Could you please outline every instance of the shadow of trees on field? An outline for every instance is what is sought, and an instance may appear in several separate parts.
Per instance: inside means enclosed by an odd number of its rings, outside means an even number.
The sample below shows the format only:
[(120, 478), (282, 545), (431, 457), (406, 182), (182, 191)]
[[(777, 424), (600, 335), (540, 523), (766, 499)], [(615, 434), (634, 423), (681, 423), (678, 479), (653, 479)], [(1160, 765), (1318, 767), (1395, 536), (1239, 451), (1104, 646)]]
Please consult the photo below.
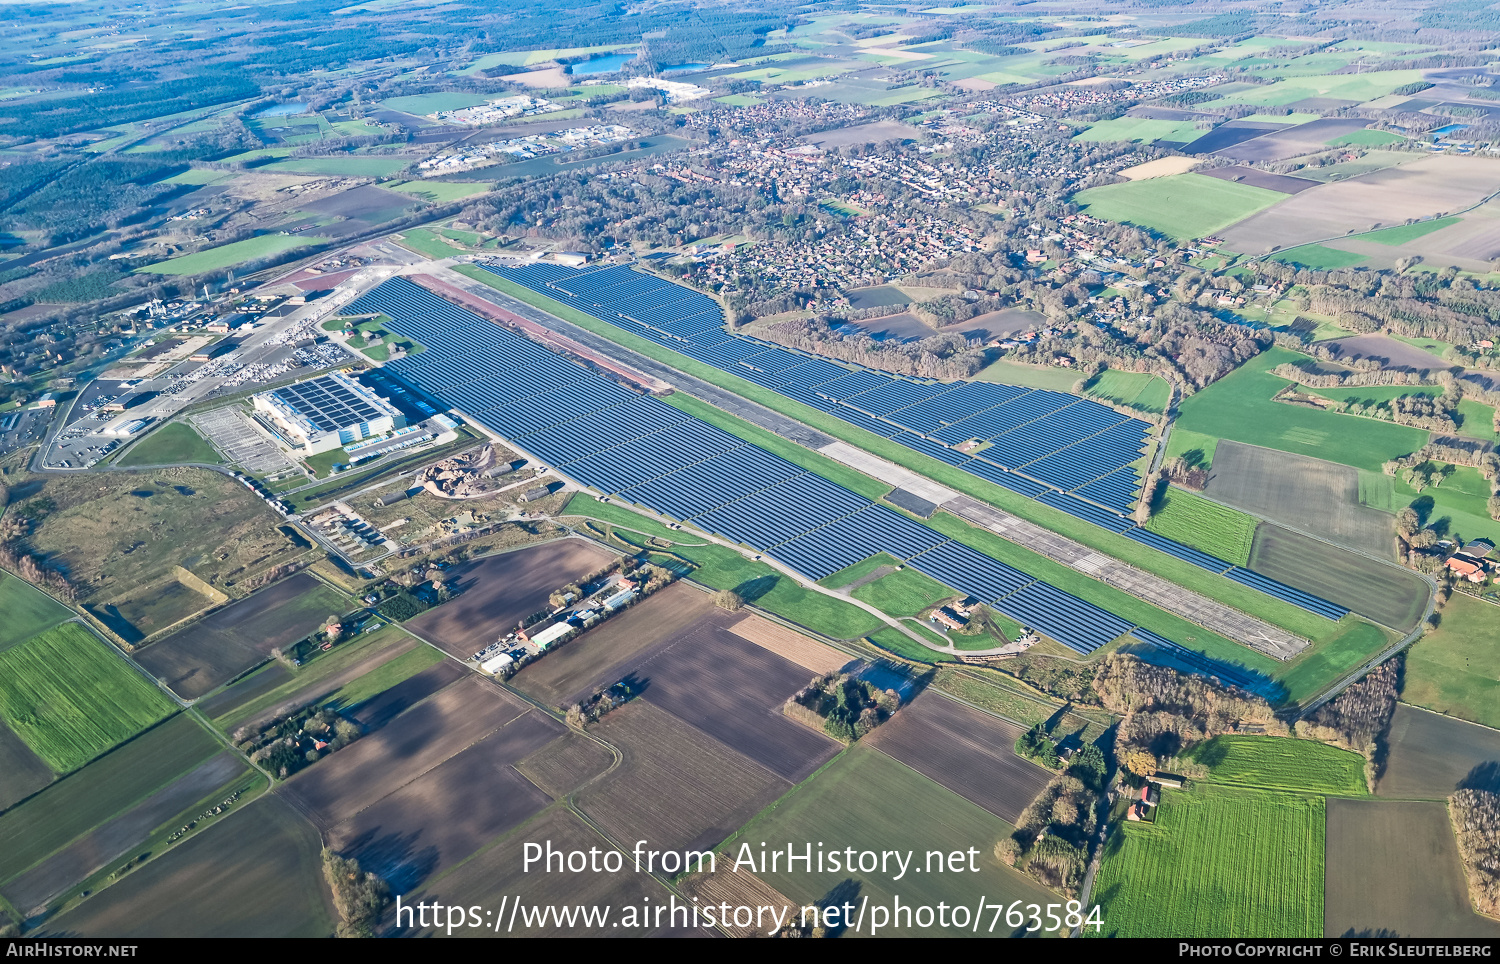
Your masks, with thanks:
[(753, 603), (762, 598), (774, 589), (780, 580), (780, 577), (774, 574), (767, 574), (741, 583), (734, 591), (747, 603)]
[(1463, 789), (1485, 791), (1495, 793), (1500, 793), (1500, 761), (1488, 761), (1473, 767), (1470, 771), (1457, 785), (1456, 789)]

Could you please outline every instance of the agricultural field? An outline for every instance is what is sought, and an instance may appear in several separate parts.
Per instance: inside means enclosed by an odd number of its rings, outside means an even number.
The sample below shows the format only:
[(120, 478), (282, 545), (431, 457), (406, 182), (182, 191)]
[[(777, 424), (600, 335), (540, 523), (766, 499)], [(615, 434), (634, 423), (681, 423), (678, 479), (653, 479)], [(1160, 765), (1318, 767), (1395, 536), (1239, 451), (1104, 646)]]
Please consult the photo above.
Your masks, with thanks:
[(328, 844), (338, 852), (358, 858), (362, 866), (389, 881), (396, 892), (406, 892), (470, 856), (486, 843), (516, 827), (549, 805), (551, 798), (518, 774), (513, 765), (563, 735), (564, 727), (548, 717), (531, 712), (439, 764), (331, 829)]
[(0, 724), (0, 812), (47, 786), (54, 778), (52, 770), (17, 736), (4, 726)]
[(1073, 200), (1090, 216), (1126, 223), (1157, 232), (1181, 241), (1212, 235), (1284, 199), (1286, 195), (1246, 185), (1190, 173), (1088, 189), (1076, 195)]
[(1016, 755), (1013, 748), (1024, 728), (934, 693), (922, 694), (867, 737), (867, 743), (1005, 821), (1014, 822), (1050, 780), (1054, 774)]
[(1151, 531), (1199, 549), (1232, 563), (1244, 566), (1249, 559), (1258, 524), (1255, 518), (1177, 487), (1172, 487), (1167, 492), (1158, 510), (1153, 513), (1146, 527)]
[(545, 746), (517, 764), (516, 769), (535, 785), (554, 798), (561, 798), (573, 792), (585, 783), (606, 771), (614, 761), (610, 751), (601, 744), (577, 733), (569, 733)]
[[(773, 872), (759, 875), (765, 883), (802, 905), (820, 900), (852, 878), (861, 899), (890, 904), (899, 892), (903, 904), (971, 903), (979, 893), (992, 903), (1033, 902), (1043, 905), (1063, 901), (1058, 895), (993, 858), (993, 844), (1015, 831), (1012, 825), (872, 747), (858, 743), (772, 808), (762, 813), (725, 845), (732, 853), (743, 840), (754, 847), (761, 841), (826, 841), (829, 847), (879, 850), (945, 851), (978, 849), (979, 873), (923, 873), (892, 882), (889, 874)], [(917, 929), (892, 927), (889, 936), (916, 935)], [(1002, 919), (994, 936), (1011, 936)], [(985, 934), (990, 923), (987, 916), (980, 933)]]
[(135, 653), (136, 662), (172, 688), (179, 696), (189, 699), (200, 697), (270, 656), (271, 650), (298, 641), (322, 625), (329, 615), (342, 615), (349, 610), (348, 598), (304, 572), (267, 587)]
[(617, 840), (646, 840), (665, 849), (703, 849), (715, 846), (756, 813), (790, 789), (793, 784), (644, 700), (635, 700), (607, 715), (593, 730), (595, 736), (619, 748), (624, 762), (604, 777), (583, 789), (575, 798), (578, 809)]
[(279, 234), (267, 234), (185, 255), (137, 269), (140, 273), (176, 276), (191, 276), (234, 267), (244, 263), (269, 258), (311, 244), (305, 239)]
[(337, 156), (296, 158), (286, 157), (256, 167), (256, 172), (353, 177), (386, 177), (395, 175), (411, 165), (413, 158), (396, 156), (346, 154)]
[(1439, 627), (1428, 632), (1407, 652), (1402, 697), (1405, 701), (1437, 712), (1493, 727), (1500, 727), (1500, 663), (1495, 657), (1500, 639), (1500, 608), (1461, 593), (1454, 593), (1441, 612)]
[(1326, 873), (1324, 908), (1324, 934), (1329, 937), (1378, 933), (1402, 937), (1500, 937), (1500, 922), (1473, 912), (1464, 873), (1445, 806), (1438, 801), (1327, 800)]
[(100, 824), (165, 787), (221, 750), (222, 745), (185, 713), (151, 729), (0, 815), (0, 882), (7, 881)]
[[(504, 897), (524, 893), (527, 904), (610, 906), (617, 909), (667, 903), (671, 894), (649, 874), (570, 873), (528, 874), (523, 872), (523, 844), (550, 839), (557, 850), (609, 849), (611, 844), (566, 808), (553, 807), (499, 842), (404, 899), (499, 908)], [(530, 925), (519, 919), (512, 933), (518, 937), (581, 937), (676, 936), (683, 933), (667, 927), (558, 927), (551, 921)], [(440, 936), (443, 929), (403, 928), (394, 932), (402, 936)], [(452, 936), (489, 937), (484, 928), (455, 930)]]
[[(1221, 232), (1226, 249), (1254, 256), (1379, 229), (1462, 210), (1483, 201), (1493, 190), (1495, 161), (1485, 158), (1436, 155), (1329, 183), (1297, 194), (1295, 203), (1283, 204), (1249, 217)], [(1387, 77), (1399, 72), (1386, 72), (1378, 76)]]
[(1202, 133), (1194, 121), (1153, 120), (1129, 117), (1097, 122), (1074, 138), (1081, 141), (1128, 141), (1140, 143), (1163, 141), (1179, 144), (1185, 144), (1192, 141)]
[(1308, 357), (1280, 347), (1272, 348), (1182, 402), (1178, 425), (1190, 432), (1322, 459), (1378, 473), (1383, 462), (1416, 451), (1426, 442), (1427, 432), (1386, 422), (1275, 402), (1272, 397), (1290, 382), (1269, 373), (1281, 363), (1306, 364)]
[(382, 105), (390, 109), (420, 116), (485, 104), (492, 98), (476, 93), (460, 91), (439, 92), (395, 97), (381, 101)]
[(1277, 525), (1264, 524), (1256, 531), (1249, 567), (1259, 573), (1340, 604), (1376, 622), (1402, 632), (1411, 631), (1423, 617), (1431, 591), (1427, 582), (1414, 572), (1394, 564), (1382, 562)]
[(486, 183), (417, 180), (386, 183), (382, 185), (385, 189), (411, 195), (415, 198), (434, 204), (445, 204), (490, 191), (490, 185)]
[(698, 623), (712, 623), (712, 614), (716, 612), (712, 595), (682, 583), (672, 585), (588, 631), (519, 671), (511, 680), (516, 689), (544, 703), (563, 709), (591, 695), (597, 688), (615, 683), (631, 663), (651, 656), (680, 637), (692, 634)]
[(29, 538), (35, 548), (66, 569), (88, 605), (99, 609), (133, 598), (172, 575), (179, 565), (204, 582), (233, 596), (240, 581), (287, 562), (301, 554), (277, 528), (281, 521), (264, 502), (233, 479), (207, 469), (171, 468), (147, 471), (47, 477), (35, 495), (51, 503)]
[(96, 937), (326, 937), (333, 933), (335, 913), (322, 881), (320, 840), (311, 826), (274, 793), (246, 805), (243, 811), (206, 829), (45, 925), (40, 935)]
[(69, 772), (170, 714), (175, 709), (171, 701), (85, 627), (77, 623), (66, 623), (44, 632), (19, 645), (0, 653), (0, 719), (57, 773)]
[(1164, 379), (1155, 376), (1109, 369), (1104, 372), (1086, 386), (1085, 395), (1107, 403), (1114, 403), (1150, 413), (1159, 413), (1164, 410), (1170, 397), (1171, 387)]
[(464, 676), (466, 671), (452, 661), (446, 660), (435, 664), (386, 689), (368, 700), (345, 710), (346, 714), (368, 731), (378, 729), (401, 714)]
[(1203, 785), (1190, 790), (1164, 790), (1154, 823), (1122, 822), (1109, 838), (1093, 895), (1102, 908), (1106, 936), (1195, 938), (1233, 937), (1251, 934), (1261, 937), (1319, 937), (1323, 934), (1325, 807), (1323, 797)]
[(1376, 795), (1383, 798), (1442, 800), (1461, 787), (1500, 792), (1500, 731), (1403, 704), (1397, 706), (1386, 738), (1389, 748), (1386, 764), (1376, 786)]
[[(1312, 457), (1293, 455), (1267, 448), (1227, 441), (1218, 443), (1209, 453), (1213, 464), (1205, 494), (1217, 500), (1380, 558), (1393, 558), (1395, 529), (1393, 492), (1375, 508), (1374, 482), (1390, 483), (1387, 477)], [(1181, 434), (1174, 430), (1173, 441), (1177, 442)]]
[(1300, 702), (1319, 693), (1323, 688), (1377, 655), (1401, 637), (1368, 622), (1346, 617), (1335, 625), (1334, 632), (1303, 653), (1284, 664), (1276, 676), (1285, 689), (1285, 699), (1289, 702)]
[(582, 539), (566, 539), (476, 559), (454, 566), (445, 575), (456, 597), (408, 621), (408, 628), (415, 634), (438, 645), (452, 655), (464, 659), (518, 627), (520, 621), (546, 607), (550, 593), (608, 564), (614, 556)]
[(474, 678), (461, 680), (395, 718), (384, 727), (290, 778), (283, 791), (299, 808), (325, 830), (339, 824), (440, 763), (529, 713), (538, 714), (490, 683)]
[(1192, 747), (1183, 757), (1208, 768), (1208, 783), (1359, 796), (1367, 795), (1364, 758), (1356, 753), (1319, 743), (1289, 738), (1253, 736), (1220, 736)]
[(1320, 244), (1306, 244), (1278, 252), (1271, 256), (1272, 260), (1314, 270), (1330, 271), (1362, 264), (1368, 261), (1368, 256), (1339, 250)]
[(44, 592), (21, 579), (8, 573), (0, 572), (0, 612), (4, 613), (5, 619), (0, 625), (0, 653), (72, 617), (72, 612)]
[(154, 836), (153, 832), (169, 822), (181, 815), (188, 820), (205, 801), (219, 802), (224, 795), (216, 792), (251, 772), (248, 764), (235, 753), (224, 750), (123, 813), (102, 824), (69, 845), (0, 887), (6, 899), (29, 915), (115, 861), (148, 842)]

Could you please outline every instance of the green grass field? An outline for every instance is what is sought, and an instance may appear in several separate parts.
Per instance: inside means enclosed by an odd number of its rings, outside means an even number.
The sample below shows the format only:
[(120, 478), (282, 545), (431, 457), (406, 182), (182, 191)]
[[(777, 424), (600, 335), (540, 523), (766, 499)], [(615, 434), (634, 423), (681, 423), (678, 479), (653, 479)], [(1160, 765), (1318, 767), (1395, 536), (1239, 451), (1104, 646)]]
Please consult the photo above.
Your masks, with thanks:
[(1407, 653), (1402, 698), (1407, 702), (1466, 720), (1500, 728), (1500, 661), (1495, 658), (1500, 649), (1500, 607), (1456, 592), (1442, 612), (1440, 625), (1417, 642)]
[(0, 653), (70, 618), (74, 613), (45, 593), (16, 576), (0, 571), (0, 612), (5, 616), (0, 622)]
[[(815, 902), (851, 876), (864, 897), (889, 905), (899, 893), (902, 904), (972, 904), (981, 893), (992, 903), (1059, 903), (1062, 899), (1028, 877), (1000, 863), (992, 854), (994, 843), (1013, 832), (1013, 826), (873, 748), (858, 743), (788, 795), (751, 821), (726, 845), (732, 854), (743, 840), (758, 852), (761, 841), (825, 841), (827, 848), (912, 851), (920, 863), (928, 852), (977, 849), (978, 872), (942, 873), (922, 871), (893, 882), (893, 873), (787, 872), (784, 863), (777, 871), (760, 874), (761, 879), (797, 903)], [(910, 926), (890, 929), (889, 936), (939, 933), (937, 929), (922, 931)], [(994, 936), (1011, 936), (1002, 918)], [(988, 914), (978, 933), (985, 934), (990, 923)]]
[(1349, 145), (1369, 147), (1380, 147), (1403, 143), (1405, 138), (1392, 132), (1377, 130), (1361, 130), (1324, 142), (1329, 146), (1344, 146)]
[(1122, 822), (1109, 839), (1093, 894), (1103, 909), (1104, 935), (1124, 937), (1227, 938), (1249, 936), (1276, 938), (1323, 936), (1325, 804), (1321, 797), (1215, 786), (1199, 786), (1187, 791), (1164, 790), (1155, 823)]
[(419, 645), (414, 649), (401, 655), (348, 683), (331, 695), (326, 702), (341, 708), (351, 708), (361, 704), (443, 660), (444, 654), (433, 646)]
[(247, 262), (270, 257), (311, 244), (305, 239), (276, 234), (269, 234), (255, 237), (182, 256), (137, 269), (137, 273), (145, 273), (178, 276), (194, 275), (229, 268)]
[(955, 595), (955, 591), (913, 568), (905, 568), (858, 588), (852, 592), (854, 598), (867, 603), (890, 615), (901, 616), (914, 616)]
[(1085, 395), (1103, 401), (1126, 405), (1148, 412), (1159, 413), (1164, 410), (1170, 396), (1170, 385), (1162, 378), (1146, 374), (1119, 371), (1111, 369), (1104, 372), (1088, 386)]
[(1371, 623), (1346, 616), (1337, 626), (1337, 635), (1325, 639), (1281, 666), (1276, 676), (1288, 692), (1286, 698), (1289, 702), (1300, 702), (1314, 696), (1326, 686), (1376, 655), (1398, 638)]
[(1202, 550), (1232, 563), (1243, 565), (1248, 562), (1258, 520), (1242, 512), (1211, 501), (1186, 490), (1171, 487), (1162, 506), (1151, 518), (1146, 527), (1151, 531)]
[(1022, 364), (999, 360), (985, 367), (975, 376), (978, 380), (1065, 392), (1070, 392), (1079, 379), (1079, 374), (1075, 371), (1058, 367), (1046, 367)]
[(185, 713), (154, 728), (0, 815), (0, 881), (8, 880), (48, 854), (125, 809), (222, 749), (222, 745)]
[(1405, 244), (1453, 224), (1460, 222), (1462, 218), (1455, 216), (1450, 216), (1421, 221), (1411, 224), (1382, 229), (1358, 236), (1358, 240), (1364, 240), (1391, 246), (1397, 246)]
[[(955, 656), (929, 649), (893, 627), (886, 627), (865, 637), (873, 644), (895, 655), (918, 662), (929, 663), (953, 662), (957, 660)], [(933, 631), (917, 620), (908, 619), (902, 621), (920, 635), (938, 645), (946, 645), (946, 641)]]
[(1308, 740), (1260, 736), (1221, 736), (1195, 746), (1183, 756), (1209, 768), (1208, 782), (1244, 786), (1344, 795), (1367, 795), (1364, 758), (1356, 753)]
[(0, 654), (0, 717), (43, 760), (58, 773), (70, 771), (164, 717), (175, 709), (170, 699), (78, 623), (67, 623), (46, 631)]
[(394, 175), (413, 163), (413, 158), (372, 155), (342, 155), (336, 156), (301, 158), (286, 158), (255, 168), (259, 172), (286, 173), (356, 177), (382, 177)]
[(881, 552), (868, 558), (836, 572), (818, 581), (818, 585), (836, 589), (842, 588), (870, 574), (882, 566), (896, 567), (901, 565), (901, 561)]
[(1257, 212), (1286, 199), (1287, 195), (1239, 183), (1189, 173), (1088, 189), (1075, 195), (1073, 200), (1089, 215), (1153, 230), (1180, 241), (1211, 235)]
[(465, 254), (465, 250), (454, 246), (429, 230), (419, 228), (401, 232), (400, 243), (422, 255), (434, 259), (442, 259)]
[(453, 182), (417, 180), (382, 184), (385, 189), (413, 195), (434, 204), (443, 204), (490, 191), (490, 186), (486, 183)]
[(216, 464), (223, 462), (217, 451), (188, 424), (174, 421), (152, 433), (132, 447), (117, 464), (122, 467), (145, 465), (156, 465), (191, 462)]
[(1278, 252), (1270, 256), (1270, 260), (1291, 264), (1315, 270), (1334, 270), (1363, 263), (1368, 260), (1367, 256), (1338, 250), (1319, 244), (1307, 244)]
[(1289, 382), (1268, 372), (1279, 364), (1307, 362), (1307, 356), (1279, 347), (1270, 349), (1181, 403), (1177, 428), (1207, 436), (1224, 438), (1379, 472), (1382, 462), (1416, 451), (1426, 443), (1427, 433), (1415, 428), (1275, 402), (1272, 397)]

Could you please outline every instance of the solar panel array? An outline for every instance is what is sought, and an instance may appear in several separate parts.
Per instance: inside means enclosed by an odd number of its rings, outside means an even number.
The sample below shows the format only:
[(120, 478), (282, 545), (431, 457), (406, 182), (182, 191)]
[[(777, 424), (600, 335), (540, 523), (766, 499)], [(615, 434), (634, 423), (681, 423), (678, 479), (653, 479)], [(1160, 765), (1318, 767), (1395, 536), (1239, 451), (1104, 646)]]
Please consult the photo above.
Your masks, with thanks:
[(391, 317), (391, 328), (426, 348), (389, 364), (384, 369), (550, 463), (565, 474), (608, 495), (639, 504), (753, 548), (812, 579), (820, 579), (878, 553), (887, 553), (1084, 655), (1131, 630), (1133, 624), (946, 537), (932, 529), (653, 398), (625, 389), (408, 281), (396, 277), (370, 291), (346, 309), (350, 314), (379, 313)]
[(579, 269), (535, 263), (519, 267), (483, 266), (493, 273), (698, 360), (829, 413), (849, 423), (1084, 520), (1328, 618), (1338, 620), (1349, 610), (1138, 527), (1128, 514), (1142, 483), (1130, 463), (1139, 458), (1150, 426), (1098, 403), (1065, 393), (982, 382), (932, 383), (834, 363), (725, 330), (719, 304), (705, 295), (623, 265)]

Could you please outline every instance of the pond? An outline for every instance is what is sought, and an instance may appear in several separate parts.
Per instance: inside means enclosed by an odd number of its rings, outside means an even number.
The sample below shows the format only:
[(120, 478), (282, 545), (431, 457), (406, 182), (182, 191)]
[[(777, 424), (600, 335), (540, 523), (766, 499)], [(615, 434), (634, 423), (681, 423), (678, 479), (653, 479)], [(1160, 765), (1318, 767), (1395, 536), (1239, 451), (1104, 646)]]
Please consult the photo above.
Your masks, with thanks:
[(627, 54), (611, 54), (592, 58), (586, 61), (571, 65), (571, 74), (575, 76), (584, 76), (617, 72), (627, 63), (637, 58), (634, 53)]
[(256, 118), (297, 115), (307, 112), (308, 102), (294, 102), (292, 103), (279, 104), (265, 108), (253, 115)]

